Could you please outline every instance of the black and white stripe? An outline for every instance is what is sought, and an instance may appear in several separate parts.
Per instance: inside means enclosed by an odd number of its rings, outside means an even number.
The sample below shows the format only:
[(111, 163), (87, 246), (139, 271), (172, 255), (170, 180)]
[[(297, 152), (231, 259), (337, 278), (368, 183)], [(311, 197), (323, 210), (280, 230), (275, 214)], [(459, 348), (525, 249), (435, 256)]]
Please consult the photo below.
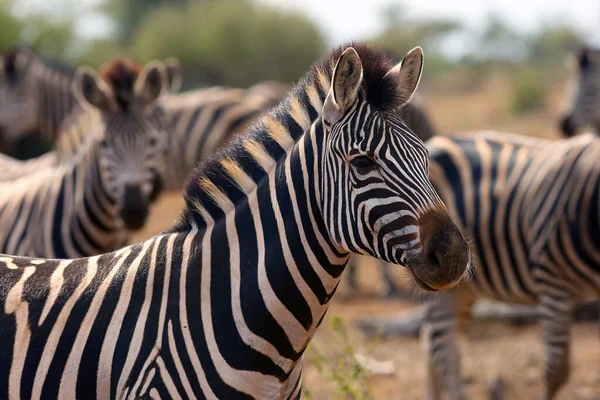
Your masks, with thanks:
[(225, 87), (215, 87), (190, 91), (168, 97), (163, 104), (171, 133), (169, 148), (169, 166), (164, 179), (168, 189), (179, 189), (183, 187), (189, 173), (204, 159), (233, 138), (236, 133), (240, 133), (270, 108), (281, 101), (287, 92), (286, 87), (274, 82), (263, 82), (245, 90)]
[(186, 190), (186, 207), (178, 224), (169, 232), (110, 254), (79, 260), (40, 260), (5, 256), (0, 262), (0, 300), (5, 311), (1, 319), (0, 386), (4, 396), (15, 398), (239, 398), (300, 398), (302, 354), (324, 316), (351, 251), (373, 255), (410, 268), (417, 283), (426, 288), (449, 288), (462, 277), (470, 262), (469, 248), (427, 179), (427, 153), (421, 141), (398, 119), (386, 112), (408, 101), (420, 77), (422, 52), (414, 49), (397, 68), (381, 51), (359, 44), (315, 65), (288, 98), (276, 110), (193, 173)]
[(574, 307), (580, 302), (600, 297), (600, 165), (597, 160), (600, 149), (600, 140), (590, 134), (567, 140), (551, 141), (527, 138), (514, 135), (485, 132), (468, 139), (435, 138), (427, 142), (431, 157), (430, 178), (453, 216), (473, 238), (474, 251), (478, 264), (472, 281), (451, 291), (446, 299), (428, 308), (424, 333), (429, 355), (429, 398), (440, 398), (443, 385), (449, 391), (451, 399), (462, 399), (458, 349), (456, 343), (456, 332), (470, 320), (472, 305), (477, 298), (488, 298), (510, 303), (538, 304), (546, 351), (544, 399), (551, 399), (568, 377), (570, 330)]

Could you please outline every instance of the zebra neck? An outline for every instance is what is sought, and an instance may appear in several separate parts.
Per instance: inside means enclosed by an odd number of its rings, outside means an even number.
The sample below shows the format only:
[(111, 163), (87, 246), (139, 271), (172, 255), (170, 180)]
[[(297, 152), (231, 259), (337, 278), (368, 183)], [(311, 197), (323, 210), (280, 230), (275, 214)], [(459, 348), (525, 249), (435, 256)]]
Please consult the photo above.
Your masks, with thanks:
[[(231, 148), (191, 175), (186, 192), (187, 209), (181, 222), (171, 231), (182, 232), (198, 230), (203, 237), (193, 248), (194, 260), (190, 263), (201, 266), (201, 287), (208, 285), (209, 293), (219, 293), (218, 302), (213, 302), (212, 314), (217, 323), (225, 323), (231, 315), (237, 316), (233, 320), (244, 341), (251, 347), (258, 346), (261, 352), (268, 347), (263, 341), (268, 342), (278, 350), (270, 353), (275, 375), (288, 376), (295, 366), (324, 316), (349, 256), (337, 250), (325, 227), (319, 203), (318, 178), (314, 172), (319, 170), (321, 144), (312, 141), (309, 134), (314, 121), (320, 121), (319, 113), (326, 93), (321, 84), (309, 80), (295, 90), (285, 102), (257, 125), (254, 131), (237, 139)], [(245, 359), (261, 358), (251, 352)], [(197, 287), (188, 284), (189, 289), (197, 292)]]
[(74, 234), (73, 239), (81, 253), (80, 256), (90, 256), (114, 250), (119, 246), (124, 244), (124, 234), (118, 212), (116, 201), (111, 196), (107, 186), (102, 177), (99, 163), (98, 152), (95, 144), (88, 144), (89, 148), (79, 154), (75, 158), (75, 163), (72, 169), (72, 177), (74, 184), (74, 208), (70, 219), (73, 232), (80, 232), (79, 236)]
[(35, 87), (37, 91), (36, 98), (38, 100), (37, 121), (38, 130), (45, 140), (52, 142), (56, 139), (65, 118), (75, 110), (77, 103), (72, 90), (73, 73), (63, 70), (56, 69), (46, 65), (41, 61), (32, 66), (34, 70)]

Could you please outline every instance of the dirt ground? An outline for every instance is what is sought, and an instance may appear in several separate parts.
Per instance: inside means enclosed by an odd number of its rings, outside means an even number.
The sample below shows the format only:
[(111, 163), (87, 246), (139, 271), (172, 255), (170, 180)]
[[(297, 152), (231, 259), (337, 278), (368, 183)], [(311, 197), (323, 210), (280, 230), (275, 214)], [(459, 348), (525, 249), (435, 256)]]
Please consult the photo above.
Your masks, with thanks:
[[(425, 375), (423, 351), (418, 340), (413, 338), (394, 338), (374, 341), (366, 338), (354, 324), (359, 317), (393, 315), (402, 311), (408, 311), (413, 305), (407, 302), (378, 300), (375, 294), (379, 283), (374, 262), (366, 261), (359, 264), (359, 281), (364, 287), (360, 294), (352, 293), (343, 284), (333, 301), (327, 317), (311, 344), (326, 356), (336, 353), (340, 347), (336, 334), (329, 328), (328, 319), (335, 315), (342, 318), (348, 328), (356, 353), (364, 354), (378, 361), (388, 361), (389, 373), (372, 375), (368, 380), (371, 399), (424, 399)], [(513, 326), (498, 322), (479, 322), (472, 325), (467, 338), (462, 347), (464, 380), (468, 399), (488, 399), (489, 387), (496, 377), (502, 376), (508, 384), (506, 399), (538, 399), (542, 385), (542, 366), (544, 354), (537, 325)], [(557, 138), (556, 124), (562, 87), (554, 87), (547, 109), (520, 117), (507, 115), (504, 103), (495, 99), (506, 99), (509, 91), (503, 79), (490, 79), (488, 84), (477, 91), (451, 95), (425, 91), (426, 105), (439, 131), (447, 133), (477, 128), (502, 130), (542, 137)], [(572, 371), (570, 380), (557, 399), (563, 400), (600, 400), (600, 324), (579, 324), (573, 329)], [(164, 195), (153, 210), (150, 224), (134, 239), (141, 240), (169, 228), (184, 203), (179, 193)], [(310, 390), (313, 399), (332, 399), (337, 386), (315, 368), (313, 357), (307, 354), (304, 373), (304, 386)]]

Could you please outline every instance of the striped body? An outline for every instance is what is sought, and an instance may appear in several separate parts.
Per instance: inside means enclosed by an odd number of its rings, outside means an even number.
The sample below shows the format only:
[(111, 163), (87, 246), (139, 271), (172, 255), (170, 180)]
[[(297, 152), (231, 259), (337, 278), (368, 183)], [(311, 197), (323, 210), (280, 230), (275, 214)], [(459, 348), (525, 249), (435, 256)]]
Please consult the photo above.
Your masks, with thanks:
[(275, 103), (283, 99), (284, 92), (266, 83), (245, 90), (221, 87), (196, 90), (170, 96), (163, 104), (171, 133), (169, 148), (169, 166), (164, 179), (167, 189), (178, 189), (182, 188), (189, 173), (204, 159), (233, 138), (234, 134), (242, 132), (246, 128)]
[[(593, 134), (562, 141), (547, 141), (484, 131), (471, 139), (436, 137), (428, 143), (431, 159), (430, 178), (455, 219), (473, 240), (473, 249), (479, 264), (471, 282), (452, 291), (452, 298), (430, 307), (425, 333), (432, 359), (430, 379), (440, 373), (453, 398), (462, 398), (459, 379), (458, 356), (453, 337), (456, 329), (467, 322), (473, 302), (480, 296), (511, 303), (537, 303), (540, 309), (548, 354), (546, 369), (546, 398), (551, 399), (568, 375), (568, 333), (574, 307), (582, 301), (600, 298), (600, 166), (596, 158), (600, 150), (600, 141)], [(430, 388), (439, 386), (439, 382), (432, 382)], [(456, 314), (458, 321), (451, 322)]]
[(40, 156), (27, 160), (18, 160), (11, 157), (0, 154), (0, 182), (6, 181), (10, 181), (37, 173), (43, 170), (56, 167), (62, 164), (71, 162), (72, 158), (80, 151), (87, 137), (92, 135), (100, 130), (99, 128), (102, 124), (100, 113), (89, 110), (85, 112), (79, 112), (72, 115), (66, 120), (62, 131), (59, 135), (54, 150)]
[(81, 109), (72, 89), (73, 80), (75, 75), (75, 69), (42, 57), (28, 50), (14, 50), (0, 56), (0, 63), (4, 64), (0, 71), (0, 106), (0, 131), (5, 141), (13, 142), (32, 132), (37, 132), (44, 141), (52, 143), (56, 138), (66, 117), (72, 113)]
[[(467, 245), (427, 180), (427, 154), (421, 141), (387, 110), (404, 104), (411, 96), (420, 77), (422, 54), (417, 48), (406, 56), (401, 68), (395, 68), (383, 53), (362, 45), (357, 49), (338, 50), (312, 69), (284, 103), (226, 149), (206, 162), (191, 175), (186, 191), (186, 206), (177, 225), (168, 233), (101, 257), (73, 260), (41, 260), (6, 257), (0, 259), (0, 297), (5, 313), (0, 321), (2, 338), (0, 389), (14, 398), (217, 398), (299, 398), (303, 352), (323, 318), (351, 251), (370, 255), (409, 267), (418, 285), (430, 290), (452, 287), (469, 268), (470, 256)], [(378, 160), (375, 168), (369, 157)]]
[(119, 218), (116, 200), (112, 197), (101, 176), (97, 145), (88, 144), (89, 149), (82, 149), (81, 154), (68, 163), (48, 167), (21, 178), (0, 184), (0, 252), (30, 256), (71, 258), (97, 254), (116, 249), (126, 243), (126, 232)]

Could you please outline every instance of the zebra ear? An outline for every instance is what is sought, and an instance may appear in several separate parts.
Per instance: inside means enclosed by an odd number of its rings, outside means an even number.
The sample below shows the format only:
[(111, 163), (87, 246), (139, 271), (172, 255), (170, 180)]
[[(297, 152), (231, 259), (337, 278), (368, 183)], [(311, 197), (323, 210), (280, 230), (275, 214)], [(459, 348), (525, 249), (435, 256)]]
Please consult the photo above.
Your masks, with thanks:
[(385, 76), (396, 75), (399, 88), (400, 104), (404, 105), (410, 101), (417, 88), (422, 75), (423, 65), (423, 50), (418, 46), (408, 52), (400, 63), (391, 69)]
[(182, 84), (182, 78), (180, 62), (176, 57), (170, 57), (166, 59), (165, 58), (164, 63), (166, 70), (167, 77), (169, 85), (169, 89), (170, 93), (175, 94), (179, 92), (181, 88)]
[(73, 92), (80, 105), (84, 107), (94, 107), (106, 112), (114, 111), (115, 107), (111, 90), (105, 82), (96, 71), (88, 67), (79, 67), (76, 72), (73, 84)]
[(149, 106), (167, 94), (169, 85), (166, 71), (164, 63), (157, 61), (152, 61), (146, 65), (142, 71), (138, 76), (135, 83), (134, 90), (136, 100), (144, 107)]
[(331, 86), (323, 107), (323, 118), (330, 123), (334, 123), (341, 118), (347, 107), (353, 104), (358, 95), (358, 91), (362, 82), (363, 71), (362, 67), (362, 63), (355, 49), (350, 46), (342, 53), (337, 61), (333, 71)]

